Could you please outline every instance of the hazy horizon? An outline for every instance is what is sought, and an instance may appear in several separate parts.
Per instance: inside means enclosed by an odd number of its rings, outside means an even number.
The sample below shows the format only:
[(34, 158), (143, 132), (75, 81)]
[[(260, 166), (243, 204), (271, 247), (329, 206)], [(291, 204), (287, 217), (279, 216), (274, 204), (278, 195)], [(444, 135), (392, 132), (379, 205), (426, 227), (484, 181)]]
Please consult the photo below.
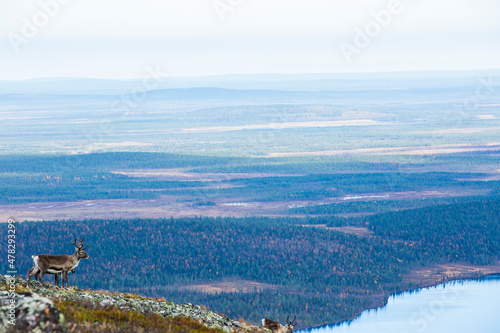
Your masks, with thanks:
[[(169, 77), (175, 79), (185, 79), (208, 78), (225, 78), (241, 76), (241, 77), (264, 76), (318, 76), (339, 75), (343, 77), (361, 75), (378, 75), (417, 74), (430, 73), (434, 74), (441, 73), (450, 73), (463, 74), (479, 72), (500, 72), (500, 67), (496, 68), (479, 68), (462, 70), (464, 69), (434, 70), (415, 70), (401, 71), (397, 70), (391, 71), (381, 71), (351, 72), (340, 72), (310, 73), (306, 72), (302, 73), (283, 73), (279, 72), (257, 73), (231, 73), (211, 75), (192, 75)], [(139, 76), (135, 77), (119, 78), (86, 76), (46, 76), (44, 77), (36, 77), (17, 79), (0, 79), (0, 81), (25, 81), (48, 80), (103, 80), (116, 81), (139, 80), (143, 78)], [(497, 76), (499, 73), (495, 73)]]

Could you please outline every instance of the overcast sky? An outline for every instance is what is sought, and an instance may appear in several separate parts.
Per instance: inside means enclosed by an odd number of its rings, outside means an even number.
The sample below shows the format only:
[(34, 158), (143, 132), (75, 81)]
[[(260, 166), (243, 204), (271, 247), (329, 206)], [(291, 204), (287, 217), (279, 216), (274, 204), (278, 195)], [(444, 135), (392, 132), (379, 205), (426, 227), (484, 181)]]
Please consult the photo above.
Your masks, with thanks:
[[(372, 72), (418, 70), (456, 70), (500, 68), (500, 0), (225, 0), (0, 0), (0, 79), (21, 79), (50, 77), (143, 78), (146, 67), (159, 65), (169, 71), (172, 76), (196, 76), (238, 73), (307, 73)], [(390, 16), (382, 15), (378, 24), (372, 13), (391, 13)], [(372, 35), (359, 37), (359, 31)], [(42, 8), (41, 3), (51, 4)]]

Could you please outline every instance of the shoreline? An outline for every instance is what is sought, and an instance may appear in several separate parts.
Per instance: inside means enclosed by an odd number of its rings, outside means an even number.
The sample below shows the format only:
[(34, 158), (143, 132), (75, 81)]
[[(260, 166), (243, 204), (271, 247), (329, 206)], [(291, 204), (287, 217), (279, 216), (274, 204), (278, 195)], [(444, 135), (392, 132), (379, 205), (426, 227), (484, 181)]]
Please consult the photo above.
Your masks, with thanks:
[[(492, 276), (498, 276), (500, 279), (500, 269), (495, 272), (489, 272), (482, 274), (478, 276), (472, 276), (472, 274), (469, 276), (465, 276), (451, 277), (443, 281), (438, 282), (431, 284), (423, 284), (422, 286), (418, 286), (414, 288), (391, 292), (384, 296), (383, 300), (383, 304), (377, 306), (364, 308), (363, 310), (350, 318), (328, 324), (320, 325), (297, 330), (297, 332), (309, 332), (314, 329), (333, 327), (342, 325), (344, 323), (349, 323), (357, 319), (366, 311), (374, 310), (382, 308), (386, 306), (390, 297), (412, 292), (418, 291), (435, 287), (452, 282), (457, 281), (479, 281)], [(492, 267), (498, 267), (499, 264), (495, 265), (490, 266)], [(481, 266), (484, 267), (489, 267), (487, 266)]]

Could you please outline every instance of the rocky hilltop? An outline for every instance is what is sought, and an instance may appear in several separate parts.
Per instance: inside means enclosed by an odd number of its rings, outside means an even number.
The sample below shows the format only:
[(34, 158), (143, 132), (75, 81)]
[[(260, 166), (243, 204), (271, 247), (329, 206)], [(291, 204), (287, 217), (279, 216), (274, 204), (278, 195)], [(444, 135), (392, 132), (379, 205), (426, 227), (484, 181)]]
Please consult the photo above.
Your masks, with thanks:
[(67, 288), (61, 288), (46, 284), (48, 288), (42, 288), (38, 282), (32, 282), (32, 289), (27, 289), (25, 280), (19, 277), (12, 277), (0, 275), (0, 332), (151, 332), (194, 333), (270, 333), (268, 330), (212, 312), (201, 306), (189, 304), (175, 304), (164, 299), (155, 299), (133, 294), (112, 293), (103, 291), (81, 290), (75, 287)]

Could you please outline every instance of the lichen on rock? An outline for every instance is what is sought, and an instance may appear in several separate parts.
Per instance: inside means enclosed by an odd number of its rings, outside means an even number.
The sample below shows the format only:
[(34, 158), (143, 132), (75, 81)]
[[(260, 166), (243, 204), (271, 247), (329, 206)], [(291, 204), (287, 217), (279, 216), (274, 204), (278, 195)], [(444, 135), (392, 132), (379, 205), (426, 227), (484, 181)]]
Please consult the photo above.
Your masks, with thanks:
[(33, 293), (27, 293), (0, 291), (0, 307), (1, 327), (4, 332), (12, 331), (27, 332), (65, 332), (65, 320), (63, 315), (59, 309), (55, 306), (51, 300)]
[[(85, 330), (80, 332), (94, 332), (93, 326), (103, 320), (106, 327), (103, 332), (115, 332), (108, 325), (120, 326), (135, 319), (145, 332), (149, 331), (146, 327), (148, 318), (153, 318), (156, 322), (160, 317), (160, 326), (168, 322), (169, 327), (176, 324), (183, 332), (221, 332), (231, 333), (268, 331), (243, 322), (235, 321), (226, 316), (209, 311), (202, 307), (188, 303), (179, 305), (162, 299), (154, 299), (132, 294), (111, 293), (103, 291), (81, 290), (74, 287), (67, 289), (48, 285), (45, 289), (37, 282), (32, 282), (32, 289), (25, 288), (27, 282), (19, 277), (8, 279), (0, 274), (0, 289), (1, 301), (0, 316), (2, 331), (9, 329), (20, 332), (65, 332), (69, 326), (72, 331), (78, 331), (79, 325), (87, 325)], [(16, 316), (15, 327), (6, 324), (8, 319), (9, 309), (9, 282), (13, 282), (17, 286), (15, 291), (16, 301), (15, 312)], [(182, 329), (182, 324), (189, 328)], [(108, 315), (113, 312), (117, 315)], [(63, 313), (67, 315), (66, 321)], [(119, 328), (120, 332), (126, 332)]]

